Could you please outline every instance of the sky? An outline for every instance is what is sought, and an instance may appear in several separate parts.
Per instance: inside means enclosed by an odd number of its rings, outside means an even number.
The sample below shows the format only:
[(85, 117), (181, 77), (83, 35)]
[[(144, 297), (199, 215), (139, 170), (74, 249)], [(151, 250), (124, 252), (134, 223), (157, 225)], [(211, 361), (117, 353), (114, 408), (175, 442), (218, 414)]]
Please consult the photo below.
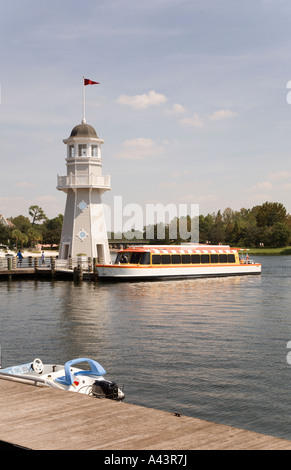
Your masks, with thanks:
[(65, 211), (66, 194), (56, 189), (58, 175), (66, 175), (66, 147), (63, 142), (82, 119), (83, 76), (101, 84), (86, 87), (86, 120), (105, 142), (102, 147), (103, 175), (111, 175), (112, 190), (103, 195), (104, 204), (111, 206), (121, 196), (123, 205), (171, 204), (198, 205), (200, 214), (206, 215), (229, 207), (236, 211), (267, 202), (281, 202), (291, 214), (291, 2), (287, 0), (193, 0), (93, 0), (86, 2), (71, 0), (11, 0), (1, 3), (0, 32), (0, 86), (1, 92), (0, 115), (0, 213), (7, 217), (28, 214), (29, 205), (39, 205), (50, 219)]

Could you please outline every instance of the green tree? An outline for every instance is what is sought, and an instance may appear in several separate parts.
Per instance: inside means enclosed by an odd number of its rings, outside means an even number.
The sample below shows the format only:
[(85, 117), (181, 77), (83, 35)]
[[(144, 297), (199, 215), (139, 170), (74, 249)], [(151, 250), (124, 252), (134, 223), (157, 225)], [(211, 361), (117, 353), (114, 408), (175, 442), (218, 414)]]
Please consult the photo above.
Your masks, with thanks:
[(38, 230), (32, 227), (33, 228), (30, 228), (27, 235), (28, 235), (28, 238), (32, 247), (38, 242), (42, 240), (42, 233)]
[(281, 223), (285, 223), (287, 220), (287, 212), (285, 207), (280, 203), (274, 203), (266, 202), (260, 206), (257, 206), (254, 208), (257, 225), (261, 227), (266, 226), (270, 227), (271, 226), (278, 222)]
[(59, 213), (58, 217), (56, 217), (52, 219), (48, 219), (44, 222), (43, 227), (43, 242), (49, 244), (53, 247), (53, 244), (59, 244), (60, 242), (62, 229), (63, 219), (63, 215)]
[(286, 246), (287, 245), (290, 238), (291, 231), (287, 225), (279, 222), (276, 222), (272, 227), (271, 235), (270, 236), (271, 240), (270, 240), (273, 246), (278, 247)]
[(225, 225), (222, 217), (220, 209), (215, 216), (215, 214), (212, 215), (212, 221), (213, 221), (208, 231), (208, 237), (207, 239), (213, 244), (217, 244), (224, 243), (225, 239)]
[(31, 227), (31, 223), (28, 217), (22, 216), (24, 215), (20, 215), (14, 218), (10, 218), (11, 222), (17, 227), (17, 229), (24, 233), (28, 233), (27, 232)]
[(11, 237), (11, 228), (10, 228), (2, 223), (1, 221), (0, 224), (0, 244), (9, 245), (9, 241)]
[(14, 229), (11, 233), (11, 237), (14, 241), (15, 239), (16, 250), (18, 246), (18, 241), (22, 242), (23, 244), (23, 238), (25, 235), (20, 230), (16, 229)]
[(200, 215), (199, 218), (199, 239), (200, 243), (206, 243), (207, 241), (211, 241), (211, 231), (214, 225), (214, 216), (209, 214), (206, 216)]
[(35, 225), (35, 223), (40, 221), (42, 220), (46, 220), (47, 218), (43, 210), (39, 206), (35, 205), (29, 207), (29, 214), (32, 218), (32, 225)]

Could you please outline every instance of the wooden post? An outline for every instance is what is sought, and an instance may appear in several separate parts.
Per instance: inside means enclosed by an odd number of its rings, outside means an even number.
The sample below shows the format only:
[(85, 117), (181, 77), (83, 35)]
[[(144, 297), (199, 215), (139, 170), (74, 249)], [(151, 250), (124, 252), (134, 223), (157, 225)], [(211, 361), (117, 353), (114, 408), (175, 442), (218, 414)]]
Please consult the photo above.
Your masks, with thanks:
[(56, 259), (53, 257), (51, 257), (51, 275), (53, 279), (55, 277), (56, 269)]
[(93, 261), (93, 272), (95, 275), (96, 271), (97, 257), (96, 259), (94, 256)]
[(74, 281), (82, 281), (83, 279), (83, 270), (81, 266), (79, 265), (74, 268)]

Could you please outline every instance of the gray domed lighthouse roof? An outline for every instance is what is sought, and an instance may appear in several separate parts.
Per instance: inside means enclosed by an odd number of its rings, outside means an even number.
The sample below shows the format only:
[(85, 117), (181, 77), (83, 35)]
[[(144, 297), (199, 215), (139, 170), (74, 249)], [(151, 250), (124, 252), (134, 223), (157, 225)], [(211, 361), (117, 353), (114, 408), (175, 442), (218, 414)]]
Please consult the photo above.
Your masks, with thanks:
[(76, 126), (72, 129), (70, 137), (76, 137), (98, 138), (97, 134), (94, 128), (90, 125), (86, 123), (82, 122), (82, 123)]

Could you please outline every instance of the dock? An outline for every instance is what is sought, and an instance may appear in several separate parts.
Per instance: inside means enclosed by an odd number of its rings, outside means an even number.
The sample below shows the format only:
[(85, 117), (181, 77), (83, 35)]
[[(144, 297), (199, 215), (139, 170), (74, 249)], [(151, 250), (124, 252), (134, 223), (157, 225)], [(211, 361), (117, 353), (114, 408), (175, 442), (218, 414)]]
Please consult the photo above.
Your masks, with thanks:
[(44, 266), (40, 256), (29, 256), (24, 259), (21, 264), (17, 261), (16, 257), (11, 257), (6, 258), (0, 258), (0, 281), (7, 280), (11, 281), (21, 279), (56, 279), (80, 281), (84, 280), (93, 281), (97, 280), (97, 273), (94, 267), (96, 263), (96, 259), (86, 258), (82, 263), (79, 259), (58, 260), (55, 256), (47, 257)]
[(72, 270), (66, 269), (68, 270), (63, 269), (57, 270), (49, 268), (21, 268), (10, 270), (0, 270), (0, 280), (7, 280), (30, 279), (48, 279), (46, 280), (55, 279), (80, 280), (94, 280), (96, 276), (91, 273), (82, 273), (82, 277), (80, 276), (79, 271), (75, 272)]
[(228, 426), (168, 412), (123, 402), (118, 402), (106, 399), (99, 399), (80, 394), (55, 389), (48, 387), (21, 383), (1, 378), (0, 383), (0, 449), (8, 445), (25, 450), (86, 450), (119, 451), (140, 450), (145, 451), (166, 450), (170, 451), (205, 450), (291, 450), (291, 441)]

